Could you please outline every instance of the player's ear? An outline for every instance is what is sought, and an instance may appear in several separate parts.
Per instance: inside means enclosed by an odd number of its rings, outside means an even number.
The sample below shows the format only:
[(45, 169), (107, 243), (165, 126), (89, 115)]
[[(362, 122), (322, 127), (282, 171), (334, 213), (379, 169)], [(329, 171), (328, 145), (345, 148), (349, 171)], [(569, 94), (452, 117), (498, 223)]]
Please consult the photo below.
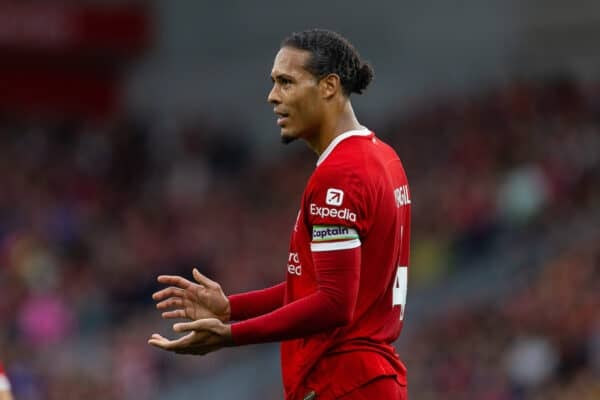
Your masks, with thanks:
[(319, 82), (319, 87), (322, 97), (326, 99), (332, 98), (341, 88), (341, 82), (340, 77), (336, 74), (331, 74), (325, 75)]

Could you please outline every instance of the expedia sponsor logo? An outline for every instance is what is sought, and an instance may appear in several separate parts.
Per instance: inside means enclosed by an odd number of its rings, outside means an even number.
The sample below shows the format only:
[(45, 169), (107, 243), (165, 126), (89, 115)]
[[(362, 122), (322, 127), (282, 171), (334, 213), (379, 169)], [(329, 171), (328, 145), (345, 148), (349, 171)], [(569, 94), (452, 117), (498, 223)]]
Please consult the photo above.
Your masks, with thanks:
[(342, 226), (314, 226), (312, 232), (312, 241), (315, 242), (355, 239), (358, 238), (358, 234), (354, 229)]
[(324, 207), (320, 207), (313, 203), (311, 203), (310, 208), (310, 214), (324, 218), (331, 217), (349, 221), (356, 222), (357, 218), (357, 214), (348, 209), (349, 208), (339, 209)]
[(326, 197), (326, 204), (334, 206), (341, 206), (343, 201), (344, 196), (344, 192), (342, 190), (334, 188), (330, 188), (327, 190)]

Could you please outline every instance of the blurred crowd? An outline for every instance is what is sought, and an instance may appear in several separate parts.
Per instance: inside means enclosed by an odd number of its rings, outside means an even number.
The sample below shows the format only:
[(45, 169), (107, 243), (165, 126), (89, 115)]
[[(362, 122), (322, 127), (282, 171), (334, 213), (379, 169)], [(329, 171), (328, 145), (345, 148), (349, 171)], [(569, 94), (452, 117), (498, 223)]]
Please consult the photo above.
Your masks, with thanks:
[(414, 197), (413, 214), (416, 236), (412, 247), (411, 262), (418, 267), (411, 270), (413, 282), (433, 279), (465, 264), (466, 260), (485, 253), (498, 235), (503, 232), (514, 234), (534, 225), (543, 231), (560, 225), (558, 221), (569, 220), (592, 209), (599, 201), (598, 183), (600, 156), (600, 88), (590, 85), (583, 86), (562, 78), (537, 83), (517, 82), (476, 95), (431, 102), (405, 118), (392, 120), (384, 130), (392, 133), (391, 141), (402, 157), (408, 172)]
[[(174, 123), (154, 123), (151, 118), (122, 117), (110, 121), (28, 120), (0, 117), (0, 352), (18, 399), (155, 398), (164, 385), (226, 367), (233, 352), (225, 350), (212, 359), (211, 366), (163, 354), (145, 344), (151, 333), (164, 328), (150, 296), (158, 287), (154, 279), (161, 273), (190, 275), (195, 265), (230, 293), (263, 287), (285, 280), (285, 258), (289, 233), (299, 206), (301, 193), (317, 158), (302, 146), (282, 149), (279, 157), (259, 159), (251, 136), (231, 127), (217, 126), (202, 118)], [(576, 217), (585, 220), (593, 233), (600, 195), (600, 88), (563, 79), (538, 82), (515, 82), (489, 92), (432, 101), (405, 115), (392, 117), (373, 128), (396, 148), (407, 169), (413, 203), (413, 234), (410, 281), (411, 288), (425, 287), (464, 271), (463, 265), (507, 256), (493, 252), (496, 240), (507, 237), (542, 238), (541, 232), (558, 231)], [(398, 350), (408, 367), (411, 399), (598, 399), (600, 367), (600, 235), (580, 241), (566, 230), (560, 255), (526, 267), (536, 271), (526, 285), (494, 303), (469, 304), (420, 325), (410, 344)]]
[(502, 400), (525, 399), (543, 400), (564, 399), (590, 400), (600, 398), (600, 252), (598, 235), (594, 241), (579, 243), (560, 256), (544, 265), (539, 276), (525, 288), (493, 304), (473, 304), (437, 317), (419, 330), (406, 351), (402, 352), (410, 369), (410, 389), (416, 399), (463, 399)]
[[(415, 399), (470, 399), (493, 400), (542, 399), (595, 399), (600, 397), (600, 215), (600, 87), (578, 85), (565, 78), (535, 83), (515, 83), (471, 98), (453, 99), (430, 105), (396, 125), (395, 143), (409, 168), (413, 187), (415, 236), (411, 260), (413, 283), (423, 284), (460, 270), (468, 261), (511, 260), (509, 253), (495, 252), (494, 241), (502, 236), (509, 238), (508, 243), (543, 241), (549, 255), (540, 265), (522, 265), (511, 279), (515, 289), (500, 298), (452, 308), (449, 312), (436, 315), (415, 331), (405, 349), (398, 349), (409, 368), (410, 391)], [(575, 220), (584, 220), (587, 236), (577, 236), (571, 228)], [(410, 138), (407, 151), (402, 152), (406, 137)]]

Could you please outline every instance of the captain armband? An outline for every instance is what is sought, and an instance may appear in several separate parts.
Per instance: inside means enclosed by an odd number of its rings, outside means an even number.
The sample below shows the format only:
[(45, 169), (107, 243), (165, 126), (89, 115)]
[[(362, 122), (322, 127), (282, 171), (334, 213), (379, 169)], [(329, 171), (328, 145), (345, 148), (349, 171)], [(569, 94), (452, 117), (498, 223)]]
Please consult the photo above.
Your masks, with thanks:
[(311, 248), (312, 252), (321, 251), (342, 250), (355, 248), (361, 245), (360, 239), (357, 231), (352, 228), (344, 226), (320, 225), (315, 225), (312, 229), (312, 235)]

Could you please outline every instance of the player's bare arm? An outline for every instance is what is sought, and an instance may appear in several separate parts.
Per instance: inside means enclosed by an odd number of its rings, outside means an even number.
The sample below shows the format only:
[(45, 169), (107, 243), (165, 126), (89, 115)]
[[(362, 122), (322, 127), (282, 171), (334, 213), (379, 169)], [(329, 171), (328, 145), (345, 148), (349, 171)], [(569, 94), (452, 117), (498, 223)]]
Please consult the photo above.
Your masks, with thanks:
[(192, 282), (180, 276), (162, 275), (157, 278), (158, 282), (170, 286), (153, 294), (153, 299), (158, 302), (156, 308), (163, 311), (162, 317), (167, 319), (180, 318), (188, 319), (193, 321), (206, 318), (215, 318), (223, 322), (229, 321), (231, 313), (230, 303), (219, 284), (203, 275), (194, 267), (193, 272), (194, 279), (197, 283)]

